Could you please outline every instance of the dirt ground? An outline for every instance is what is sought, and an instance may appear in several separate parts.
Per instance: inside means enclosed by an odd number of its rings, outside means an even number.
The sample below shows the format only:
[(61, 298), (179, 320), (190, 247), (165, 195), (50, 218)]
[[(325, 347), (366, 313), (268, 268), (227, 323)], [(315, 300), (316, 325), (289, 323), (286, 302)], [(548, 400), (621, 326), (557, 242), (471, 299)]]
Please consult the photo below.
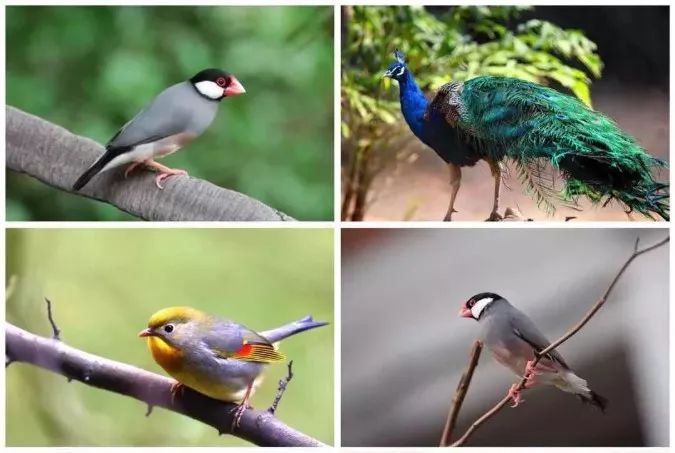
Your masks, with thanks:
[[(386, 173), (380, 175), (373, 185), (377, 196), (367, 211), (365, 221), (400, 220), (431, 221), (441, 221), (447, 209), (449, 198), (447, 170), (442, 160), (429, 148), (414, 139), (411, 146), (418, 146), (419, 158), (414, 164), (405, 165), (394, 178)], [(668, 96), (666, 92), (648, 87), (628, 87), (610, 82), (605, 82), (592, 87), (592, 95), (595, 109), (612, 117), (622, 129), (633, 135), (641, 145), (656, 157), (668, 160), (669, 129), (668, 112)], [(552, 217), (539, 209), (529, 196), (522, 192), (514, 172), (506, 182), (510, 189), (503, 188), (500, 206), (500, 213), (508, 206), (519, 209), (524, 216), (536, 220), (563, 220), (567, 216), (576, 216), (578, 220), (629, 220), (618, 205), (611, 205), (604, 208), (586, 203), (581, 204), (582, 212), (560, 207)], [(463, 167), (462, 172), (462, 183), (455, 205), (456, 213), (452, 220), (485, 220), (489, 214), (492, 206), (493, 179), (486, 163), (481, 162), (474, 167)], [(670, 176), (666, 169), (656, 176), (661, 180), (667, 180)], [(646, 220), (641, 215), (634, 215), (632, 220)]]

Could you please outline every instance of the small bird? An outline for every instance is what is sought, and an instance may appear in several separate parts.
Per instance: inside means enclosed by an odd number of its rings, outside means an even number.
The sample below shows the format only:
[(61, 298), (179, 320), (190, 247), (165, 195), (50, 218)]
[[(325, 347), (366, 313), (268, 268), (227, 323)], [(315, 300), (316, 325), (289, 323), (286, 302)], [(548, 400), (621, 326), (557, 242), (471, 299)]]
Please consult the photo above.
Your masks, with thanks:
[[(513, 306), (504, 298), (494, 293), (484, 292), (475, 295), (463, 304), (459, 312), (460, 317), (473, 318), (482, 324), (482, 342), (491, 352), (496, 361), (510, 369), (518, 376), (529, 375), (525, 387), (530, 387), (537, 382), (548, 385), (553, 385), (565, 392), (574, 394), (584, 402), (595, 406), (604, 412), (607, 400), (590, 389), (586, 381), (575, 374), (557, 351), (553, 349), (537, 363), (536, 367), (532, 366), (536, 351), (543, 351), (550, 343), (527, 316)], [(522, 402), (518, 389), (518, 384), (513, 384), (508, 393), (514, 401), (513, 408)]]
[(219, 69), (210, 68), (200, 71), (190, 79), (171, 86), (160, 93), (133, 118), (122, 127), (105, 146), (106, 150), (74, 183), (73, 190), (81, 190), (97, 173), (127, 164), (131, 164), (125, 169), (125, 177), (138, 165), (143, 164), (158, 171), (155, 182), (158, 188), (163, 189), (162, 181), (171, 175), (187, 175), (186, 170), (172, 169), (158, 163), (154, 159), (163, 157), (174, 152), (203, 133), (215, 118), (220, 101), (226, 97), (245, 93), (245, 89), (235, 76)]
[[(454, 203), (461, 180), (461, 167), (474, 165), (480, 158), (489, 163), (494, 179), (493, 208), (488, 220), (501, 220), (498, 213), (503, 163), (507, 160), (513, 161), (527, 192), (551, 213), (560, 202), (574, 208), (579, 197), (585, 197), (593, 203), (605, 205), (614, 199), (630, 213), (635, 211), (652, 218), (653, 214), (669, 221), (669, 184), (655, 180), (651, 173), (652, 168), (666, 167), (666, 163), (649, 155), (632, 137), (623, 131), (608, 117), (587, 107), (577, 99), (536, 83), (509, 77), (481, 76), (465, 81), (451, 81), (442, 86), (429, 103), (415, 82), (400, 51), (395, 51), (395, 60), (384, 74), (399, 81), (401, 110), (412, 132), (447, 162), (450, 172), (451, 198), (445, 220), (451, 220)], [(564, 183), (561, 190), (557, 185), (559, 178)]]
[(139, 333), (139, 337), (145, 337), (154, 360), (170, 375), (178, 381), (172, 390), (174, 394), (183, 385), (212, 398), (223, 401), (238, 403), (234, 420), (237, 426), (242, 414), (248, 407), (249, 400), (262, 380), (262, 374), (267, 364), (283, 361), (285, 356), (278, 351), (276, 343), (285, 338), (307, 330), (326, 325), (326, 322), (315, 321), (309, 316), (274, 329), (258, 333), (238, 323), (205, 313), (191, 307), (169, 307), (161, 310), (152, 315), (146, 328)]

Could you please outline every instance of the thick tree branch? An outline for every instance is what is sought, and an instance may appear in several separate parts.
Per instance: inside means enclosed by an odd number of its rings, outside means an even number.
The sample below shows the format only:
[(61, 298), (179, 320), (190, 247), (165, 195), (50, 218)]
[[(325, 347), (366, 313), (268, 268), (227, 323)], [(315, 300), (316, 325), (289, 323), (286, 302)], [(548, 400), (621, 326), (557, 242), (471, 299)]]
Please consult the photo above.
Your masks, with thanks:
[(467, 392), (475, 370), (478, 364), (482, 348), (482, 343), (476, 339), (471, 350), (470, 358), (465, 371), (462, 375), (458, 384), (450, 411), (448, 415), (439, 445), (441, 448), (449, 445), (454, 428), (463, 402)]
[[(164, 190), (159, 190), (154, 184), (153, 173), (139, 169), (130, 174), (128, 179), (124, 179), (121, 168), (98, 174), (85, 188), (76, 193), (105, 202), (142, 219), (157, 221), (271, 221), (294, 220), (288, 216), (260, 202), (240, 193), (216, 186), (208, 182), (191, 177), (171, 177), (166, 181)], [(73, 183), (104, 151), (103, 147), (92, 140), (75, 135), (65, 129), (13, 107), (6, 106), (6, 165), (8, 169), (25, 173), (47, 184), (71, 193)]]
[(70, 380), (78, 380), (88, 385), (129, 396), (148, 404), (148, 416), (153, 406), (159, 406), (175, 412), (183, 414), (216, 428), (219, 433), (229, 433), (261, 446), (285, 446), (289, 447), (312, 446), (326, 446), (319, 441), (289, 427), (268, 412), (249, 409), (244, 412), (239, 427), (231, 431), (233, 418), (231, 412), (235, 405), (218, 401), (204, 396), (187, 388), (172, 397), (171, 388), (173, 380), (132, 366), (93, 355), (71, 347), (57, 340), (38, 336), (6, 322), (6, 357), (13, 362), (24, 362), (53, 371), (64, 376)]
[[(556, 348), (573, 336), (588, 323), (588, 322), (604, 304), (619, 280), (633, 260), (639, 256), (662, 246), (670, 241), (668, 236), (664, 240), (638, 251), (639, 238), (636, 240), (632, 254), (624, 263), (610, 283), (607, 289), (600, 299), (596, 301), (583, 318), (563, 335), (543, 350), (536, 353), (532, 366), (533, 369), (543, 357), (552, 350)], [(474, 431), (503, 408), (507, 404), (511, 401), (511, 397), (507, 395), (494, 406), (475, 421), (460, 438), (450, 446), (456, 447), (464, 445)], [(516, 388), (523, 391), (528, 378), (528, 373), (524, 373)]]

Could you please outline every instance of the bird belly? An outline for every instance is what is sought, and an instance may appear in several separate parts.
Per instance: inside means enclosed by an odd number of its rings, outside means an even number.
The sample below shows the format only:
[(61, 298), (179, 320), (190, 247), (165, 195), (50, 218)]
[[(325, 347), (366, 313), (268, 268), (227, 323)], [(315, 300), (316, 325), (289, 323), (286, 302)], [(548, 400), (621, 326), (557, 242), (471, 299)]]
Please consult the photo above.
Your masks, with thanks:
[(194, 134), (185, 132), (173, 135), (160, 140), (135, 146), (132, 150), (124, 153), (112, 159), (101, 171), (105, 171), (110, 169), (130, 163), (139, 163), (147, 160), (164, 157), (180, 149), (185, 144), (195, 138)]
[(149, 143), (136, 146), (131, 150), (115, 157), (102, 168), (101, 172), (133, 162), (141, 162), (153, 158), (154, 148), (154, 143)]
[(210, 359), (208, 360), (200, 360), (196, 363), (187, 363), (179, 369), (171, 371), (166, 370), (170, 375), (183, 384), (198, 392), (215, 399), (231, 402), (239, 402), (244, 398), (249, 384), (252, 384), (251, 396), (262, 381), (263, 364), (250, 362), (244, 362), (233, 359)]

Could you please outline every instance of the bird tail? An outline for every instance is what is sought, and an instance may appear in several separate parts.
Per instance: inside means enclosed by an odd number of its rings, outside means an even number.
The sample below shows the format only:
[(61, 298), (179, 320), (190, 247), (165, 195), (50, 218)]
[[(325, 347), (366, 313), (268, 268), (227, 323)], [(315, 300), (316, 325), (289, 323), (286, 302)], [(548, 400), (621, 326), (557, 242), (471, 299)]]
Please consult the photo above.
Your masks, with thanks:
[(590, 390), (588, 394), (583, 395), (581, 394), (577, 394), (578, 397), (583, 403), (592, 405), (600, 409), (600, 411), (604, 413), (608, 403), (608, 400), (600, 395), (591, 390)]
[(609, 161), (600, 156), (576, 155), (567, 155), (560, 160), (559, 167), (566, 176), (567, 180), (563, 192), (564, 197), (574, 198), (583, 195), (587, 197), (592, 201), (598, 203), (605, 197), (605, 205), (614, 199), (626, 207), (629, 213), (635, 211), (651, 218), (655, 214), (665, 220), (669, 221), (669, 184), (655, 181), (651, 174), (651, 167), (665, 167), (665, 163), (642, 152), (633, 154), (630, 159), (626, 158), (620, 163)]
[(301, 332), (329, 324), (326, 322), (318, 321), (314, 321), (311, 316), (305, 316), (305, 317), (280, 327), (262, 332), (260, 332), (260, 335), (269, 341), (273, 343), (277, 342), (283, 339)]
[(114, 148), (106, 148), (106, 152), (89, 167), (75, 182), (72, 187), (73, 191), (78, 191), (82, 188), (113, 159), (126, 149)]
[(583, 402), (599, 408), (604, 413), (608, 400), (591, 390), (588, 386), (587, 381), (581, 378), (569, 370), (564, 370), (559, 376), (559, 378), (554, 383), (559, 389), (569, 393), (573, 393)]

